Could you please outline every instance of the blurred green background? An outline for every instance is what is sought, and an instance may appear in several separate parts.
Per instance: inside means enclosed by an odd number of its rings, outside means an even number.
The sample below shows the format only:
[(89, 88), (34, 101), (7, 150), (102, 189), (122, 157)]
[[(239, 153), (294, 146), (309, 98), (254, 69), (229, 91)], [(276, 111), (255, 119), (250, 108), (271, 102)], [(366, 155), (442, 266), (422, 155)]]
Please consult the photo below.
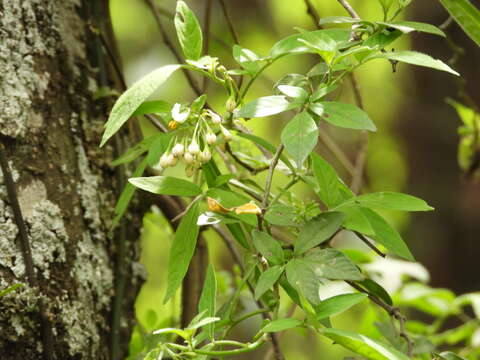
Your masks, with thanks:
[[(367, 187), (369, 191), (389, 190), (410, 193), (426, 200), (437, 209), (432, 213), (415, 213), (413, 217), (398, 213), (387, 214), (404, 236), (416, 258), (430, 270), (432, 286), (450, 288), (458, 294), (479, 289), (479, 270), (477, 262), (480, 257), (480, 187), (478, 183), (464, 180), (456, 162), (457, 128), (460, 122), (452, 108), (444, 102), (447, 97), (458, 99), (456, 79), (448, 74), (401, 64), (394, 74), (388, 61), (375, 61), (361, 68), (357, 75), (367, 111), (377, 124), (378, 132), (371, 135), (367, 163)], [(128, 84), (155, 68), (175, 61), (168, 48), (164, 45), (153, 17), (143, 0), (111, 0), (111, 16)], [(294, 28), (315, 29), (307, 13), (303, 0), (231, 0), (226, 2), (238, 33), (241, 45), (264, 55), (278, 39), (295, 32)], [(173, 316), (178, 316), (178, 301), (162, 306), (171, 230), (160, 214), (154, 210), (144, 216), (144, 230), (142, 236), (142, 262), (148, 270), (148, 278), (139, 295), (136, 308), (138, 320), (147, 330), (169, 325)], [(455, 24), (449, 27), (448, 34), (454, 43), (465, 49), (467, 55), (460, 58), (455, 67), (468, 81), (469, 94), (480, 101), (480, 51)], [(291, 332), (281, 340), (288, 359), (312, 359), (316, 353), (326, 359), (340, 358), (340, 353), (329, 353), (334, 347), (323, 347), (320, 341), (300, 332)], [(314, 63), (315, 58), (307, 56), (283, 58), (251, 90), (250, 98), (271, 94), (273, 83), (288, 72), (306, 72)], [(213, 1), (210, 52), (228, 67), (235, 67), (230, 49), (233, 42), (217, 1)], [(395, 49), (412, 48), (447, 62), (452, 56), (452, 51), (443, 38), (415, 33), (394, 44)], [(438, 26), (449, 17), (436, 1), (416, 0), (401, 17), (405, 19), (428, 22)], [(221, 273), (220, 285), (228, 289), (232, 262), (223, 245), (212, 232), (206, 233), (211, 261)], [(173, 102), (193, 100), (194, 96), (182, 74), (177, 74), (158, 92), (157, 97)], [(278, 143), (284, 118), (261, 118), (248, 123), (250, 128), (273, 143)], [(358, 307), (334, 320), (337, 327), (353, 329), (352, 324), (360, 329), (369, 323), (369, 313)], [(351, 131), (329, 129), (331, 135), (353, 161), (358, 147), (358, 134)], [(381, 9), (376, 0), (351, 0), (352, 4), (363, 18), (377, 20), (381, 18)], [(347, 15), (336, 0), (312, 0), (321, 16)], [(328, 150), (319, 145), (318, 151), (334, 164), (348, 182), (349, 176)], [(226, 99), (217, 93), (218, 88), (209, 86), (209, 101), (214, 106), (222, 106)], [(189, 0), (189, 4), (202, 22), (205, 0)], [(175, 0), (156, 0), (159, 7), (173, 13)], [(172, 39), (176, 39), (172, 23), (166, 16), (162, 21)], [(350, 86), (345, 86), (341, 99), (352, 102)], [(256, 324), (246, 322), (245, 333)], [(299, 186), (293, 188), (294, 193), (305, 191)], [(274, 186), (282, 185), (281, 177)]]

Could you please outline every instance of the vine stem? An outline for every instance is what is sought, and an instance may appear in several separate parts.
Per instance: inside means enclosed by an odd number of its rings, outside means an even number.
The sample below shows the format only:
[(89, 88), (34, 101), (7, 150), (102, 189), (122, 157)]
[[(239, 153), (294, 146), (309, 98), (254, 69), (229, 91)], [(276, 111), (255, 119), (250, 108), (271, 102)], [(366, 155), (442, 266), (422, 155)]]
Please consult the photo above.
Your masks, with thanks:
[[(7, 158), (4, 144), (0, 142), (0, 164), (3, 175), (3, 179), (7, 192), (8, 199), (13, 213), (15, 222), (18, 228), (19, 234), (20, 246), (25, 267), (28, 282), (31, 287), (40, 291), (38, 280), (35, 272), (30, 242), (28, 235), (27, 226), (25, 222), (19, 202), (15, 185)], [(54, 360), (56, 357), (53, 348), (53, 336), (52, 325), (47, 315), (47, 311), (42, 296), (38, 296), (38, 303), (39, 313), (41, 320), (41, 332), (42, 342), (44, 347), (43, 352), (43, 357), (47, 360)]]
[(322, 28), (319, 22), (320, 22), (320, 17), (314, 6), (311, 1), (312, 0), (304, 0), (307, 8), (307, 14), (310, 15), (317, 28), (320, 29)]

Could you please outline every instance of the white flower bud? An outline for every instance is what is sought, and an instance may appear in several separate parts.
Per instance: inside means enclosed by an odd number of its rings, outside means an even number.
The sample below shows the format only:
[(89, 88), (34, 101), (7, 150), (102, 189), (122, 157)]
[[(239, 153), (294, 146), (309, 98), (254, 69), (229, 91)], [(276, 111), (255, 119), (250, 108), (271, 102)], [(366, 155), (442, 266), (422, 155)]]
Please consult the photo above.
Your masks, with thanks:
[(217, 125), (221, 123), (222, 121), (222, 117), (221, 119), (220, 115), (219, 115), (212, 111), (209, 111), (209, 114), (211, 118), (212, 122), (212, 123)]
[(184, 160), (186, 164), (192, 164), (194, 162), (194, 158), (192, 154), (189, 152), (185, 152), (184, 155)]
[(199, 154), (199, 159), (200, 161), (205, 163), (209, 161), (211, 158), (211, 153), (209, 149), (207, 148), (205, 148), (204, 151)]
[(179, 143), (178, 143), (173, 147), (172, 152), (175, 157), (181, 157), (184, 153), (184, 145)]
[(165, 153), (161, 156), (159, 163), (162, 168), (166, 168), (170, 166), (170, 163), (169, 154)]
[(232, 136), (231, 132), (227, 129), (225, 127), (221, 126), (221, 130), (224, 137), (227, 142), (231, 140), (232, 138)]
[(214, 144), (216, 141), (216, 135), (212, 132), (210, 132), (206, 134), (206, 142), (210, 145)]
[(199, 146), (195, 140), (193, 140), (191, 144), (188, 147), (188, 152), (192, 154), (193, 155), (197, 155), (200, 151), (200, 150)]
[(175, 103), (171, 111), (172, 118), (177, 122), (180, 123), (184, 123), (188, 118), (190, 114), (190, 109), (186, 109), (188, 110), (182, 112), (181, 109), (181, 104), (177, 103)]
[(178, 158), (177, 158), (172, 154), (170, 154), (169, 157), (169, 165), (171, 166), (175, 166), (177, 164), (178, 160)]
[(226, 110), (229, 112), (233, 112), (235, 110), (236, 106), (236, 102), (234, 97), (230, 97), (227, 101), (225, 107), (226, 105)]

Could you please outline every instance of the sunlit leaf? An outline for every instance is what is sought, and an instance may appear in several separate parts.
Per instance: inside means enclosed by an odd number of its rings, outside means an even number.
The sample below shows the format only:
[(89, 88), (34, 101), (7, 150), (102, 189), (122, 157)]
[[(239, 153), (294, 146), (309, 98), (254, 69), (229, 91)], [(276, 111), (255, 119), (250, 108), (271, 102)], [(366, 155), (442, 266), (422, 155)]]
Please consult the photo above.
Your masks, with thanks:
[(302, 105), (301, 103), (291, 102), (288, 101), (285, 96), (277, 95), (273, 95), (259, 98), (248, 103), (234, 113), (235, 118), (247, 118), (264, 117), (273, 115), (290, 110), (294, 109)]
[(426, 54), (414, 51), (405, 50), (405, 51), (392, 52), (388, 52), (382, 53), (381, 57), (387, 58), (387, 59), (406, 63), (419, 66), (426, 67), (450, 73), (459, 76), (459, 73), (454, 70), (449, 66), (440, 60), (435, 59), (430, 56)]
[(148, 74), (136, 82), (119, 97), (112, 109), (110, 115), (106, 124), (105, 129), (100, 146), (103, 146), (121, 127), (133, 114), (144, 101), (178, 69), (182, 66), (180, 65), (166, 65)]
[(178, 1), (177, 3), (176, 12), (174, 20), (177, 36), (184, 54), (187, 59), (198, 60), (202, 54), (203, 37), (200, 25), (195, 15), (183, 1)]
[(367, 294), (357, 293), (350, 294), (343, 294), (331, 297), (327, 299), (321, 301), (319, 305), (315, 307), (315, 310), (318, 321), (319, 320), (333, 316), (343, 312), (349, 309), (367, 298)]
[(153, 176), (149, 177), (142, 177), (130, 178), (129, 182), (133, 185), (143, 190), (156, 194), (183, 196), (196, 196), (202, 193), (202, 190), (195, 183), (178, 178), (166, 176)]
[(429, 211), (434, 210), (425, 201), (411, 195), (393, 192), (379, 192), (375, 193), (372, 193), (356, 196), (355, 201), (361, 205), (369, 208), (394, 210), (405, 211)]
[(468, 0), (439, 0), (446, 9), (455, 20), (462, 28), (473, 41), (480, 47), (480, 11)]
[(376, 131), (376, 127), (368, 115), (362, 110), (354, 105), (346, 103), (330, 101), (323, 102), (312, 103), (309, 108), (312, 111), (323, 119), (333, 125), (345, 128), (356, 129), (360, 129), (372, 131)]
[[(198, 305), (198, 309), (199, 313), (205, 312), (206, 316), (211, 317), (215, 316), (216, 308), (216, 299), (217, 283), (215, 273), (214, 266), (210, 263), (208, 267), (203, 288), (202, 293), (200, 297)], [(212, 340), (214, 336), (214, 325), (210, 324), (208, 327), (208, 331), (210, 339)]]

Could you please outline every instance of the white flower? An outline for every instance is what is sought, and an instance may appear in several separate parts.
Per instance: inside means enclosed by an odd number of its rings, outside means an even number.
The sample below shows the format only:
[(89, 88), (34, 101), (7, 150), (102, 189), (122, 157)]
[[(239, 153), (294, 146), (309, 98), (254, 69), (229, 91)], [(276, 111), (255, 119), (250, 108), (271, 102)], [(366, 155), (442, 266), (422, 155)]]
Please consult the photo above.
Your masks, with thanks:
[(170, 160), (169, 155), (168, 153), (164, 153), (161, 157), (159, 163), (162, 168), (166, 168), (170, 166)]
[(188, 152), (192, 154), (193, 155), (197, 155), (200, 151), (200, 150), (199, 146), (195, 140), (193, 140), (191, 144), (188, 147)]
[(194, 158), (192, 154), (189, 152), (185, 152), (183, 156), (184, 156), (184, 160), (186, 164), (192, 164), (194, 162)]
[(210, 145), (214, 144), (216, 141), (216, 135), (212, 132), (210, 132), (206, 134), (206, 142)]
[(227, 142), (231, 140), (232, 138), (232, 136), (231, 132), (227, 129), (225, 127), (221, 126), (221, 130), (224, 137)]
[(205, 148), (204, 151), (199, 154), (199, 158), (203, 163), (208, 162), (211, 158), (211, 153), (209, 149), (207, 148)]
[(173, 147), (172, 152), (175, 157), (179, 157), (183, 155), (184, 153), (184, 145), (179, 143), (178, 143)]
[(221, 116), (214, 112), (210, 110), (207, 110), (208, 114), (210, 117), (212, 121), (212, 123), (217, 125), (221, 123), (222, 121), (222, 120)]
[(171, 111), (172, 118), (177, 122), (180, 123), (184, 123), (188, 118), (190, 114), (190, 110), (189, 108), (182, 112), (181, 109), (181, 104), (179, 103), (175, 103)]

